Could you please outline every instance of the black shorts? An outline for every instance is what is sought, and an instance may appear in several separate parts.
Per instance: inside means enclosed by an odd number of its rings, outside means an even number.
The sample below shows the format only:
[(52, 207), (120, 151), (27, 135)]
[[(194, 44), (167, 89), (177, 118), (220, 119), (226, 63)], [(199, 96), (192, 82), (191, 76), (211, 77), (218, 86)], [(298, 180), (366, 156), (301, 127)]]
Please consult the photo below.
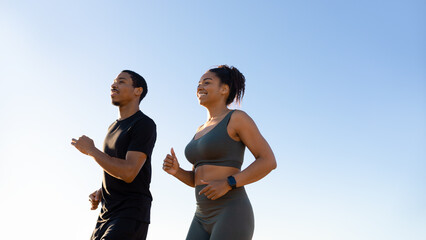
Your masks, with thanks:
[(104, 222), (97, 222), (95, 230), (94, 230), (90, 239), (93, 240), (145, 240), (147, 236), (148, 228), (149, 224), (135, 220), (131, 219), (123, 218), (117, 218)]

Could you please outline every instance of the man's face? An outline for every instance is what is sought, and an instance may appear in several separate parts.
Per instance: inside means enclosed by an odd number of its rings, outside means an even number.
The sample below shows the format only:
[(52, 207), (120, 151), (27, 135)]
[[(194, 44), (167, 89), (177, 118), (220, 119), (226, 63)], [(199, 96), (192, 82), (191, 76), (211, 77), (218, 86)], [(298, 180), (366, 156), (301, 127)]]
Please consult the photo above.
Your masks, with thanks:
[(131, 78), (130, 74), (129, 74), (125, 72), (121, 72), (116, 78), (111, 86), (111, 94), (112, 104), (118, 106), (126, 105), (128, 103), (135, 100), (135, 99), (138, 101), (140, 94), (142, 88), (134, 88), (133, 86), (133, 82)]

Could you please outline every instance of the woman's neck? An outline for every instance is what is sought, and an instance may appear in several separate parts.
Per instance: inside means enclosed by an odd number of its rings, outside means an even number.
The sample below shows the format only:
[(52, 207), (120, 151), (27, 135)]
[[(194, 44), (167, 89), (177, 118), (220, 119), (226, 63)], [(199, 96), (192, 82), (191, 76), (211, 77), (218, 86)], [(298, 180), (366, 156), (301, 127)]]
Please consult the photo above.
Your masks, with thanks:
[(226, 114), (230, 111), (226, 106), (221, 106), (219, 107), (215, 107), (207, 108), (207, 121), (211, 121), (217, 118), (219, 118)]

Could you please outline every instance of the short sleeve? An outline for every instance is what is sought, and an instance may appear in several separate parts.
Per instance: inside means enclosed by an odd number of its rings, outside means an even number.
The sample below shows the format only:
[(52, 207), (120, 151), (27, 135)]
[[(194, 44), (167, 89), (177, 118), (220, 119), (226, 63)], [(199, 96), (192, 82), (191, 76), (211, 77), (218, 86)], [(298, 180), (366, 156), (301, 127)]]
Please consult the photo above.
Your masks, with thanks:
[(147, 118), (143, 118), (136, 122), (132, 127), (130, 131), (130, 142), (127, 151), (136, 151), (145, 153), (147, 156), (151, 156), (155, 144), (156, 138), (156, 125), (151, 119)]

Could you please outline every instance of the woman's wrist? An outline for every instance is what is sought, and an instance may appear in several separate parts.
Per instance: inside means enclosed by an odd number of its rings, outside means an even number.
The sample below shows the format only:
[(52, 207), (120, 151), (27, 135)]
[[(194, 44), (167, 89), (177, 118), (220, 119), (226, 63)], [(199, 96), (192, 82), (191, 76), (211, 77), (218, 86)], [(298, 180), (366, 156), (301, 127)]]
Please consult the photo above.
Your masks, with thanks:
[(235, 176), (230, 175), (232, 176), (228, 176), (227, 178), (227, 182), (230, 188), (232, 189), (236, 189), (237, 187), (237, 183), (235, 178), (233, 177)]
[(182, 169), (179, 167), (178, 167), (177, 171), (173, 174), (172, 175), (172, 176), (177, 177), (179, 173)]

